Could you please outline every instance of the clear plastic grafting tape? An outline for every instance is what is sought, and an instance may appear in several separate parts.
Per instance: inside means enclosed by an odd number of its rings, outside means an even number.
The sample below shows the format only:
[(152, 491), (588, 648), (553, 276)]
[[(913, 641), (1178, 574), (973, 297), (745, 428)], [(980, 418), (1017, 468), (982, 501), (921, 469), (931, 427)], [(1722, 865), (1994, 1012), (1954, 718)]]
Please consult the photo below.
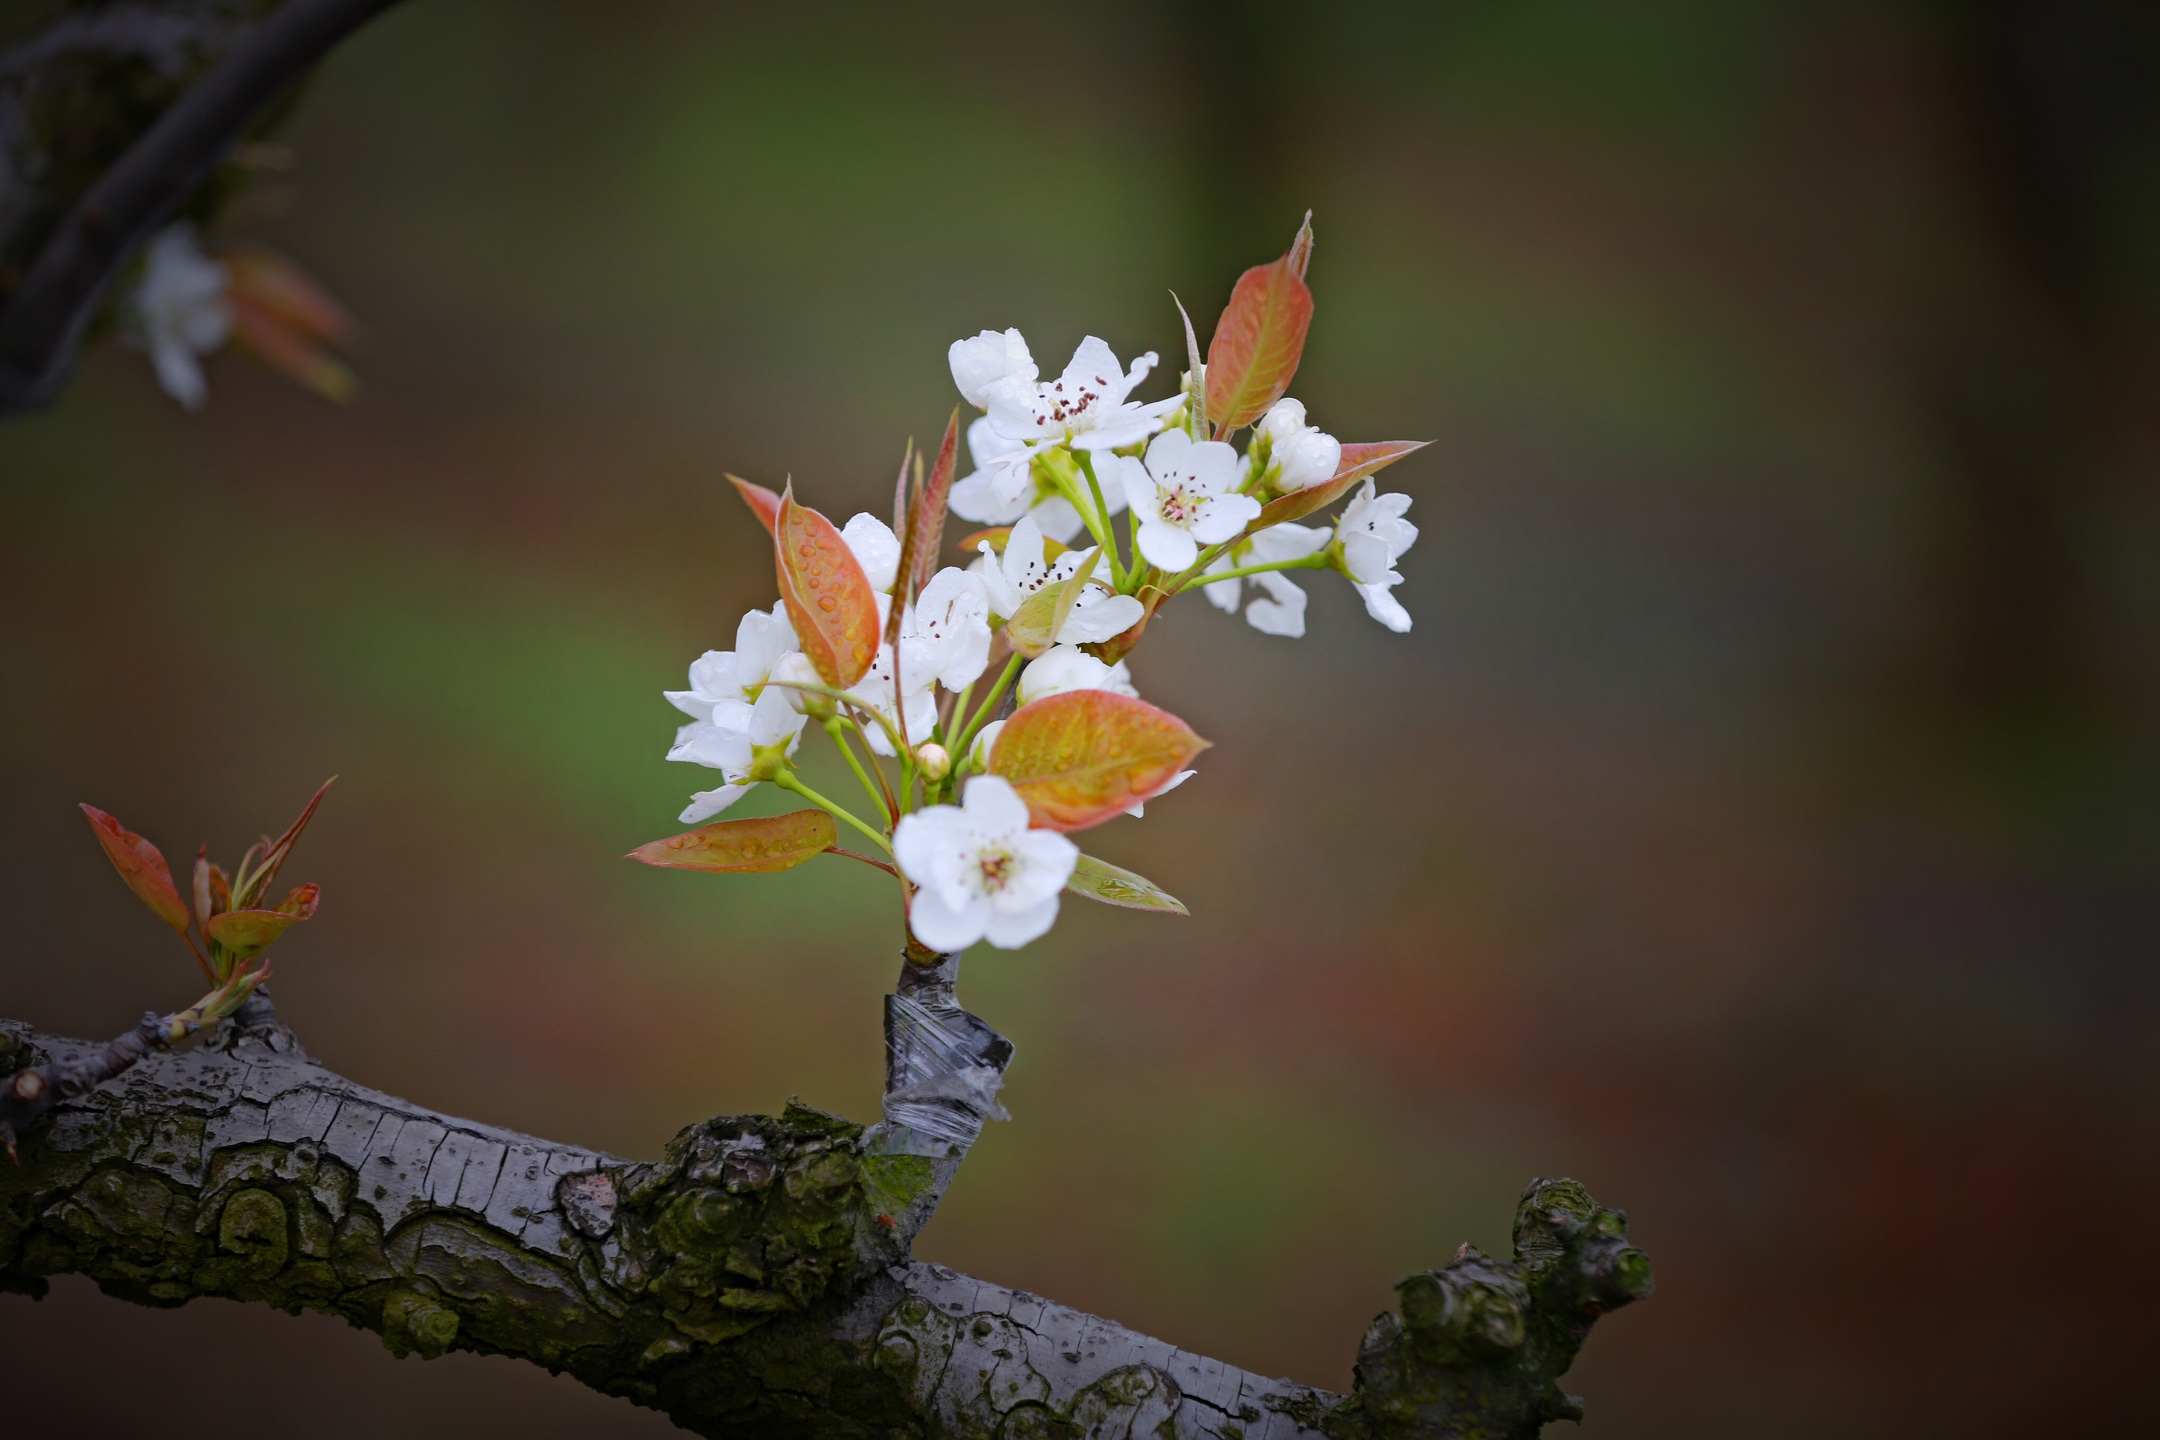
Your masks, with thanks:
[(986, 1120), (1010, 1118), (995, 1099), (1014, 1046), (981, 1020), (952, 1003), (936, 1004), (937, 988), (926, 987), (931, 1005), (904, 994), (886, 995), (887, 1084), (883, 1107), (887, 1130), (883, 1146), (889, 1152), (959, 1157), (976, 1141)]

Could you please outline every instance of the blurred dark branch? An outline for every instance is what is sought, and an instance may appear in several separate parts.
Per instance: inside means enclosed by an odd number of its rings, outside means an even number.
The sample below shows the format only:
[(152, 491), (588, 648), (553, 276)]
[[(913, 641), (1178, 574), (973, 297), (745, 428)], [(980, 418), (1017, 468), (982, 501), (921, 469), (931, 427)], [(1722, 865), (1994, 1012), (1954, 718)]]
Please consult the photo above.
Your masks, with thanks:
[[(687, 1127), (653, 1163), (632, 1163), (425, 1110), (332, 1075), (244, 1014), (228, 1033), (188, 1055), (145, 1052), (103, 1084), (72, 1094), (29, 1124), (20, 1167), (0, 1165), (0, 1289), (40, 1295), (50, 1274), (83, 1273), (114, 1297), (160, 1306), (208, 1295), (339, 1314), (401, 1354), (467, 1350), (526, 1359), (666, 1414), (683, 1428), (709, 1436), (1190, 1435), (1250, 1440), (1529, 1437), (1581, 1407), (1555, 1385), (1599, 1315), (1650, 1292), (1648, 1264), (1627, 1242), (1623, 1220), (1570, 1181), (1534, 1181), (1519, 1206), (1512, 1262), (1464, 1249), (1450, 1265), (1403, 1281), (1401, 1312), (1377, 1319), (1358, 1353), (1356, 1391), (1346, 1397), (1241, 1371), (1045, 1300), (907, 1259), (907, 1246), (952, 1170), (794, 1102), (779, 1116), (722, 1117)], [(0, 1072), (50, 1070), (89, 1048), (0, 1021)], [(912, 1001), (936, 1011), (942, 977), (934, 966), (915, 977)]]
[[(49, 403), (66, 384), (77, 350), (119, 269), (208, 179), (237, 142), (341, 40), (396, 0), (288, 0), (251, 25), (232, 28), (260, 7), (239, 4), (131, 5), (73, 10), (0, 60), (0, 184), (0, 256), (25, 255), (19, 276), (0, 274), (8, 298), (0, 314), (0, 419)], [(54, 160), (73, 135), (34, 133), (40, 89), (68, 91), (68, 104), (43, 106), (46, 125), (122, 138), (126, 148), (94, 177)], [(186, 85), (167, 103), (159, 103), (161, 83)], [(55, 210), (61, 215), (45, 234), (35, 233)]]
[(1985, 712), (2036, 713), (2082, 703), (2090, 686), (2081, 637), (2074, 633), (2075, 534), (2120, 452), (2136, 401), (2120, 385), (2128, 369), (2124, 328), (2136, 288), (2111, 248), (2139, 183), (2137, 161), (2160, 133), (2160, 9), (2145, 0), (1965, 0), (1946, 9), (1951, 106), (1963, 144), (1968, 193), (1984, 224), (1983, 275), (1965, 283), (1934, 340), (1927, 383), (1958, 511), (1947, 568), (1948, 680), (1958, 703)]

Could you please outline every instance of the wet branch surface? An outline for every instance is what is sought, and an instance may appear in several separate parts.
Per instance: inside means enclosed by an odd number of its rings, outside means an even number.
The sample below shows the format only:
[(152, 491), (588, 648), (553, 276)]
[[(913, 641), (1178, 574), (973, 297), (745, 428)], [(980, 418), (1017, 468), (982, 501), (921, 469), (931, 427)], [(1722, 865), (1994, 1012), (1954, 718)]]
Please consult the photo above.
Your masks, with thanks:
[[(1384, 1314), (1366, 1334), (1349, 1397), (1248, 1373), (1039, 1298), (908, 1259), (905, 1250), (959, 1161), (893, 1151), (889, 1126), (871, 1131), (793, 1102), (780, 1116), (720, 1117), (685, 1128), (653, 1163), (635, 1163), (433, 1112), (355, 1084), (311, 1062), (275, 1017), (239, 1020), (187, 1055), (156, 1051), (25, 1121), (20, 1167), (0, 1165), (0, 1288), (38, 1295), (50, 1274), (84, 1273), (112, 1297), (165, 1307), (208, 1295), (339, 1314), (401, 1354), (469, 1350), (524, 1359), (664, 1412), (685, 1429), (711, 1436), (1193, 1436), (1240, 1437), (1535, 1436), (1545, 1421), (1580, 1413), (1555, 1384), (1598, 1314), (1649, 1292), (1648, 1263), (1626, 1243), (1623, 1220), (1570, 1181), (1535, 1181), (1518, 1212), (1515, 1262), (1464, 1250), (1451, 1265), (1403, 1281), (1401, 1315)], [(51, 1075), (106, 1049), (0, 1021), (0, 1076)]]

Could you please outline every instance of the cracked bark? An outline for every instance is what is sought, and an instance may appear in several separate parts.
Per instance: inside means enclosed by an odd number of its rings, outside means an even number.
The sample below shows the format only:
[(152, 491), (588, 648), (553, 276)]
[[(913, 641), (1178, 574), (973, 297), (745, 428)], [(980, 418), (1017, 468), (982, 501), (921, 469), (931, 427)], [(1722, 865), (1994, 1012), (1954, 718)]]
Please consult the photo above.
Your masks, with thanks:
[[(337, 1313), (404, 1355), (460, 1349), (519, 1357), (666, 1413), (683, 1428), (711, 1436), (1215, 1436), (1227, 1440), (1536, 1435), (1545, 1421), (1581, 1413), (1556, 1385), (1597, 1315), (1650, 1292), (1647, 1262), (1626, 1241), (1623, 1220), (1570, 1181), (1534, 1181), (1517, 1215), (1515, 1262), (1464, 1249), (1450, 1265), (1401, 1282), (1401, 1314), (1383, 1314), (1365, 1335), (1350, 1396), (1255, 1375), (1034, 1296), (909, 1259), (906, 1248), (955, 1174), (991, 1097), (1011, 1045), (952, 1002), (953, 960), (909, 966), (888, 1006), (888, 1119), (869, 1130), (793, 1102), (778, 1116), (719, 1117), (685, 1128), (654, 1162), (633, 1162), (437, 1113), (358, 1085), (313, 1063), (265, 1005), (187, 1054), (155, 1053), (26, 1124), (20, 1168), (0, 1167), (0, 1288), (40, 1295), (49, 1274), (83, 1273), (113, 1297), (160, 1306), (208, 1295)], [(0, 1021), (0, 1072), (55, 1073), (65, 1055), (100, 1050)], [(924, 1124), (925, 1104), (959, 1120)]]

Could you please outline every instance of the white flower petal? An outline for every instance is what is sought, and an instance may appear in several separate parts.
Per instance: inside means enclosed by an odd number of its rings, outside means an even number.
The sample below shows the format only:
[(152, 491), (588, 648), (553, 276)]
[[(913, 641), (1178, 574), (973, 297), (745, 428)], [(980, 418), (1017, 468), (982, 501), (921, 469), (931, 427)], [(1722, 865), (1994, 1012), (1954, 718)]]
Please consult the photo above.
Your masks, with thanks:
[(1406, 609), (1391, 595), (1391, 586), (1359, 584), (1355, 587), (1363, 600), (1369, 615), (1392, 631), (1403, 633), (1412, 629), (1412, 620)]
[(692, 793), (691, 804), (679, 815), (679, 823), (696, 825), (724, 811), (752, 787), (748, 785), (727, 784), (712, 790)]
[(1059, 898), (1053, 896), (1023, 911), (1007, 912), (986, 906), (982, 936), (994, 947), (1004, 949), (1017, 949), (1039, 938), (1053, 927), (1059, 910)]
[(889, 592), (895, 582), (899, 557), (899, 542), (890, 527), (866, 512), (854, 514), (840, 532), (868, 579), (873, 592)]
[[(1170, 572), (1181, 572), (1192, 565), (1199, 556), (1193, 535), (1186, 530), (1159, 519), (1147, 519), (1140, 525), (1136, 539), (1141, 554), (1149, 563)], [(1136, 513), (1143, 508), (1135, 504)]]
[(1267, 634), (1292, 638), (1302, 637), (1305, 632), (1305, 617), (1307, 598), (1303, 590), (1279, 573), (1265, 573), (1251, 578), (1268, 594), (1252, 601), (1245, 611), (1247, 621), (1253, 628)]
[(984, 391), (992, 384), (1010, 377), (1029, 382), (1036, 380), (1038, 372), (1025, 341), (1016, 328), (1001, 332), (984, 330), (975, 337), (954, 342), (948, 349), (949, 363), (957, 388), (969, 404), (982, 408)]
[(984, 938), (984, 927), (992, 912), (986, 903), (977, 901), (962, 908), (952, 907), (936, 889), (926, 886), (918, 890), (909, 908), (909, 926), (917, 940), (936, 951), (948, 954), (963, 950)]

